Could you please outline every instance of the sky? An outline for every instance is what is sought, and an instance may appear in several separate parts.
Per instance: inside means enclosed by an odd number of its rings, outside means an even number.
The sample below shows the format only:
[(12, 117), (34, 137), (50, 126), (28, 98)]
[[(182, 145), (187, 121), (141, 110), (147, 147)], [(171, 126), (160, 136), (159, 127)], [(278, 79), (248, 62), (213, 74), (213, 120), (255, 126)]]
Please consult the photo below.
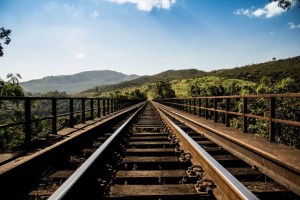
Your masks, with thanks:
[(128, 74), (151, 75), (172, 69), (196, 69), (206, 71), (244, 66), (250, 64), (270, 61), (272, 58), (283, 59), (300, 55), (300, 9), (298, 1), (294, 0), (293, 6), (290, 10), (286, 11), (278, 7), (276, 3), (268, 0), (127, 0), (0, 0), (0, 26), (12, 30), (11, 37), (11, 43), (7, 46), (0, 41), (4, 49), (4, 56), (0, 58), (0, 77), (4, 79), (7, 73), (20, 73), (23, 81), (42, 78), (46, 76), (75, 74), (83, 71), (100, 70), (112, 70)]

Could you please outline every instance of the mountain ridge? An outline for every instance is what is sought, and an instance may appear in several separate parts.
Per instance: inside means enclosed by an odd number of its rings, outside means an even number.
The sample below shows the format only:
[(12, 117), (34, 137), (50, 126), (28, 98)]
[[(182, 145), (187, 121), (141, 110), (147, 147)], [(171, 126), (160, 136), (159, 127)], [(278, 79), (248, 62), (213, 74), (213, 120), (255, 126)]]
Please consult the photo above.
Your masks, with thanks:
[(250, 81), (259, 82), (262, 77), (271, 77), (273, 81), (277, 81), (288, 77), (293, 79), (298, 85), (300, 91), (300, 56), (296, 56), (291, 58), (281, 59), (274, 61), (270, 61), (262, 63), (248, 65), (227, 69), (223, 69), (215, 70), (208, 72), (203, 71), (195, 69), (175, 70), (169, 70), (150, 76), (141, 76), (136, 79), (115, 84), (109, 85), (96, 86), (87, 90), (80, 92), (83, 93), (95, 92), (96, 87), (98, 92), (106, 92), (114, 90), (118, 90), (123, 89), (129, 87), (137, 87), (142, 85), (146, 83), (151, 83), (161, 81), (169, 81), (178, 79), (206, 77), (211, 76), (245, 80), (246, 81)]
[(71, 93), (81, 92), (82, 91), (97, 85), (114, 84), (119, 83), (125, 81), (132, 80), (140, 76), (133, 74), (128, 75), (123, 73), (110, 70), (93, 70), (91, 71), (86, 71), (70, 75), (46, 76), (40, 79), (35, 79), (28, 81), (20, 83), (26, 92), (37, 93), (45, 93), (51, 91), (57, 91)]

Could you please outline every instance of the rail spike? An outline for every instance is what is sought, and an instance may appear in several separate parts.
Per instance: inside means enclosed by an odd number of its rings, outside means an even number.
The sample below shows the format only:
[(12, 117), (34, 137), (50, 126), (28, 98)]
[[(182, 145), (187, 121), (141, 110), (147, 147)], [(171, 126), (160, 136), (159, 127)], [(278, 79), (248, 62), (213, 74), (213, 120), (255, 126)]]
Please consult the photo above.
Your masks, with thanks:
[(187, 168), (189, 169), (186, 170), (186, 174), (187, 173), (189, 177), (198, 177), (202, 178), (203, 176), (203, 172), (204, 172), (203, 168), (199, 165), (193, 165)]
[(180, 154), (180, 156), (183, 152), (184, 154), (184, 151), (180, 146), (176, 145), (174, 149), (174, 150), (177, 155)]
[(200, 179), (199, 182), (198, 180), (194, 186), (197, 192), (200, 193), (206, 192), (208, 193), (212, 193), (212, 190), (216, 188), (216, 186), (212, 180), (208, 179)]
[(168, 136), (168, 140), (171, 140), (176, 137), (176, 134), (172, 133), (171, 132)]
[(170, 142), (171, 145), (174, 145), (175, 143), (176, 147), (181, 140), (177, 137), (173, 137)]
[(182, 153), (179, 158), (179, 162), (183, 163), (184, 162), (188, 162), (192, 157), (191, 153), (187, 152), (186, 153)]

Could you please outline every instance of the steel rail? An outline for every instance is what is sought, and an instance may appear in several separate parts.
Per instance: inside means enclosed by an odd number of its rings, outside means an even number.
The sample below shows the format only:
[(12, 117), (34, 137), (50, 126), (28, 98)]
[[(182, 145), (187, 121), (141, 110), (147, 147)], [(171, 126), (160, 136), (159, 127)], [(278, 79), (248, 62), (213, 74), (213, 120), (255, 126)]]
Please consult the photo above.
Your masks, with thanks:
[(189, 144), (201, 157), (218, 176), (225, 182), (240, 199), (255, 200), (259, 199), (241, 183), (231, 174), (222, 166), (210, 155), (199, 145), (189, 136), (168, 117), (164, 114), (162, 112), (164, 111), (157, 105), (155, 105), (155, 107), (160, 108), (161, 112), (164, 116), (164, 120), (165, 118)]
[(134, 114), (107, 139), (87, 160), (63, 183), (48, 199), (49, 200), (60, 200), (67, 196), (68, 193), (84, 175), (97, 159), (99, 157), (103, 154), (105, 150), (114, 140), (124, 128), (128, 124), (131, 122), (131, 121), (136, 115), (146, 104), (145, 102)]

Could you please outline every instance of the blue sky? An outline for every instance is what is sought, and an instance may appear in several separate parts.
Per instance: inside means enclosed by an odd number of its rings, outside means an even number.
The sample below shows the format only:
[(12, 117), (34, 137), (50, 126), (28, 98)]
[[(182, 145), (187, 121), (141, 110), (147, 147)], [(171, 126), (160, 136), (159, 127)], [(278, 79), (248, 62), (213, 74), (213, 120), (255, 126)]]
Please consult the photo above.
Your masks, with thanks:
[(292, 57), (300, 55), (300, 9), (297, 3), (287, 12), (266, 0), (123, 0), (0, 0), (0, 26), (13, 30), (11, 35), (12, 41), (8, 46), (4, 45), (4, 57), (0, 58), (0, 77), (5, 78), (6, 73), (20, 73), (25, 81), (51, 75), (63, 75), (92, 70), (114, 70), (127, 74), (150, 75), (171, 69), (183, 69), (194, 68), (207, 71), (269, 61), (274, 57), (278, 59)]

